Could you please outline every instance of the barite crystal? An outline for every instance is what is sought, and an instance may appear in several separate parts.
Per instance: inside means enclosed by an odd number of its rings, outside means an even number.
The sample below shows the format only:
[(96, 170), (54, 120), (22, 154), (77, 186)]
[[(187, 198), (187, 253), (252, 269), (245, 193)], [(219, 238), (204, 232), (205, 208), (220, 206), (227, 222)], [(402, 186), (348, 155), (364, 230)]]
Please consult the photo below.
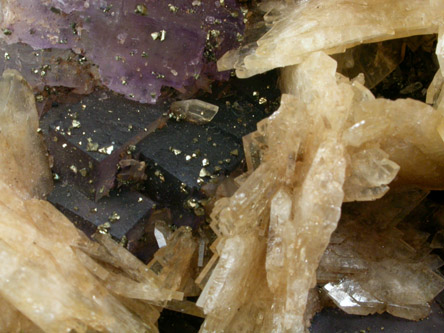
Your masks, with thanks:
[[(266, 34), (260, 34), (257, 39), (246, 44), (236, 51), (229, 51), (218, 62), (218, 69), (223, 70), (234, 68), (238, 77), (248, 77), (278, 67), (282, 67), (299, 64), (313, 52), (321, 51), (331, 54), (340, 53), (351, 47), (364, 43), (371, 43), (416, 35), (437, 33), (442, 22), (441, 18), (444, 14), (444, 5), (442, 1), (404, 0), (380, 1), (348, 0), (312, 0), (310, 1), (267, 1), (262, 4), (262, 9), (266, 14), (264, 18), (266, 26)], [(437, 54), (440, 60), (442, 51), (438, 42)]]
[[(343, 214), (338, 228), (333, 235), (329, 245), (321, 260), (317, 273), (318, 283), (323, 284), (328, 296), (344, 311), (351, 314), (365, 315), (377, 312), (381, 313), (385, 311), (397, 316), (417, 321), (427, 316), (430, 310), (429, 304), (444, 288), (444, 277), (437, 271), (444, 263), (437, 255), (430, 254), (431, 246), (427, 241), (428, 235), (413, 229), (404, 221), (407, 213), (424, 198), (420, 191), (408, 188), (396, 190), (386, 196), (376, 205), (370, 205), (363, 213), (359, 204), (344, 207)], [(378, 223), (378, 216), (383, 209), (387, 223)], [(392, 200), (398, 200), (397, 204)]]
[[(187, 303), (181, 304), (185, 291), (194, 295), (193, 279), (188, 270), (179, 269), (177, 257), (171, 255), (171, 251), (176, 252), (178, 245), (181, 250), (176, 254), (188, 256), (187, 266), (196, 252), (197, 244), (189, 232), (178, 231), (171, 242), (175, 247), (164, 247), (164, 259), (160, 252), (155, 259), (162, 262), (165, 274), (156, 274), (108, 235), (97, 234), (95, 243), (77, 230), (73, 223), (48, 202), (42, 199), (52, 186), (48, 162), (42, 142), (37, 131), (38, 121), (34, 98), (30, 87), (16, 71), (6, 71), (0, 81), (1, 109), (1, 132), (0, 137), (2, 168), (0, 175), (0, 301), (2, 308), (0, 332), (57, 332), (74, 330), (78, 332), (102, 331), (111, 332), (158, 332), (156, 322), (160, 314), (158, 305), (171, 304), (176, 308), (182, 307), (200, 313)], [(187, 287), (182, 292), (177, 289)]]
[[(392, 182), (397, 187), (404, 184), (415, 185), (428, 189), (443, 189), (444, 144), (437, 130), (444, 117), (429, 105), (411, 99), (391, 101), (377, 98), (365, 87), (361, 75), (352, 81), (336, 72), (336, 62), (323, 52), (314, 52), (297, 66), (287, 67), (282, 71), (281, 84), (286, 93), (282, 96), (280, 109), (267, 119), (258, 123), (258, 131), (244, 138), (246, 158), (249, 169), (233, 196), (217, 200), (212, 213), (212, 227), (218, 237), (213, 247), (215, 253), (206, 271), (212, 271), (197, 303), (207, 316), (201, 331), (208, 332), (217, 330), (236, 331), (241, 328), (246, 331), (304, 332), (316, 303), (311, 291), (316, 285), (316, 276), (323, 272), (325, 291), (347, 312), (364, 314), (387, 311), (395, 315), (411, 319), (425, 318), (430, 308), (428, 304), (443, 287), (443, 279), (434, 272), (436, 266), (421, 266), (420, 260), (414, 264), (405, 258), (389, 257), (382, 262), (357, 254), (344, 255), (332, 253), (330, 238), (345, 238), (342, 234), (333, 234), (340, 218), (342, 201), (371, 201), (382, 197), (389, 189), (388, 184)], [(393, 229), (405, 215), (398, 208), (402, 204), (389, 201), (395, 210), (380, 221), (379, 227), (387, 229), (395, 238), (379, 256), (387, 255), (391, 247), (403, 242)], [(338, 269), (344, 265), (343, 273), (350, 277), (341, 283), (322, 266), (328, 263)], [(412, 290), (411, 294), (403, 296), (403, 288), (392, 289), (394, 281), (402, 278), (402, 274), (409, 276), (409, 281), (400, 281), (404, 287)], [(377, 246), (379, 235), (376, 231), (368, 246)], [(408, 193), (413, 200), (423, 199), (422, 192)], [(250, 318), (244, 317), (241, 327), (238, 319), (243, 313), (255, 314)], [(363, 211), (362, 221), (367, 221), (374, 213)], [(390, 296), (383, 296), (379, 290), (390, 290)], [(370, 281), (364, 281), (366, 274), (373, 274)], [(324, 256), (325, 249), (336, 256)], [(344, 243), (346, 253), (350, 252), (348, 243)], [(370, 256), (379, 254), (367, 248)], [(427, 291), (420, 285), (427, 280)], [(410, 259), (419, 257), (410, 251)], [(355, 241), (358, 236), (351, 236), (349, 241)], [(363, 236), (366, 232), (359, 228), (359, 234)], [(392, 267), (399, 262), (399, 271)], [(375, 206), (378, 213), (385, 210)], [(321, 262), (321, 273), (316, 270)], [(354, 246), (359, 248), (363, 240)]]
[(173, 102), (170, 107), (170, 111), (179, 119), (183, 119), (190, 122), (198, 124), (204, 124), (210, 122), (215, 116), (219, 110), (219, 106), (199, 100), (193, 99), (192, 100), (188, 100)]
[(0, 163), (2, 170), (0, 174), (0, 181), (10, 186), (16, 191), (21, 193), (23, 197), (33, 196), (42, 198), (51, 191), (52, 184), (52, 178), (48, 163), (48, 159), (45, 155), (45, 149), (42, 138), (37, 132), (39, 127), (38, 115), (35, 106), (35, 99), (30, 87), (19, 73), (13, 70), (7, 70), (3, 74), (0, 80)]
[[(444, 277), (437, 271), (444, 262), (430, 251), (442, 247), (443, 230), (437, 232), (429, 245), (429, 234), (417, 229), (413, 221), (430, 215), (411, 212), (421, 205), (430, 190), (444, 189), (444, 151), (443, 76), (441, 67), (427, 92), (427, 104), (410, 99), (390, 100), (375, 98), (368, 88), (390, 71), (402, 55), (375, 45), (377, 58), (386, 60), (379, 72), (359, 74), (352, 80), (338, 73), (337, 63), (330, 55), (359, 44), (413, 35), (439, 32), (437, 52), (439, 62), (443, 64), (442, 1), (372, 1), (316, 0), (308, 1), (263, 1), (266, 22), (254, 23), (246, 36), (247, 44), (239, 51), (232, 51), (219, 61), (220, 69), (236, 68), (238, 76), (249, 76), (281, 65), (282, 99), (280, 109), (257, 125), (257, 130), (243, 138), (248, 171), (218, 188), (210, 225), (215, 235), (199, 230), (200, 240), (186, 227), (173, 232), (159, 216), (152, 219), (160, 249), (146, 266), (106, 234), (111, 222), (122, 218), (116, 212), (92, 241), (76, 230), (72, 223), (44, 199), (52, 184), (47, 160), (37, 132), (36, 109), (30, 88), (16, 72), (5, 72), (0, 83), (0, 138), (2, 170), (0, 180), (0, 331), (155, 332), (162, 307), (205, 318), (201, 332), (305, 332), (312, 316), (320, 308), (320, 291), (347, 313), (364, 314), (388, 312), (399, 317), (416, 320), (425, 318), (430, 312), (429, 302), (444, 288)], [(4, 20), (0, 24), (9, 43), (21, 40), (38, 47), (56, 47), (86, 53), (100, 66), (101, 79), (109, 87), (139, 101), (153, 102), (164, 84), (182, 91), (189, 84), (199, 84), (197, 74), (211, 75), (211, 65), (202, 60), (203, 44), (198, 42), (198, 55), (187, 49), (185, 66), (176, 52), (160, 54), (164, 50), (177, 50), (172, 35), (184, 41), (220, 41), (220, 50), (234, 44), (233, 37), (240, 22), (233, 2), (173, 1), (169, 4), (151, 1), (66, 2), (49, 0), (27, 6), (25, 0), (4, 1)], [(209, 122), (218, 109), (194, 99), (173, 104), (172, 109), (196, 122)], [(190, 22), (185, 18), (196, 13), (215, 13), (205, 17), (207, 35), (200, 30), (202, 21)], [(197, 163), (203, 176), (209, 176), (208, 170), (216, 161), (203, 156)], [(139, 65), (149, 67), (151, 78), (126, 75)], [(221, 25), (236, 28), (219, 40), (218, 30), (207, 28)], [(184, 150), (172, 146), (167, 155), (188, 160)], [(240, 156), (238, 149), (229, 149), (230, 157), (220, 161), (219, 165)], [(154, 53), (154, 62), (144, 65), (152, 55), (138, 46), (147, 44)], [(353, 60), (349, 53), (336, 57), (344, 65)], [(120, 54), (110, 52), (97, 42), (101, 38)], [(164, 183), (165, 178), (156, 163), (155, 175)], [(40, 15), (18, 16), (33, 10)], [(196, 303), (184, 299), (199, 296)], [(266, 98), (257, 96), (259, 105)], [(72, 172), (82, 173), (73, 165)], [(132, 29), (126, 24), (132, 18)]]
[[(305, 82), (293, 90), (295, 96), (283, 95), (280, 109), (270, 118), (258, 124), (258, 131), (265, 137), (266, 147), (261, 165), (253, 171), (231, 198), (218, 200), (212, 214), (212, 227), (220, 237), (215, 251), (220, 258), (198, 301), (207, 315), (203, 331), (218, 329), (234, 330), (239, 324), (234, 317), (238, 311), (259, 311), (260, 323), (252, 319), (242, 325), (249, 331), (262, 324), (263, 331), (283, 331), (288, 330), (303, 331), (305, 326), (305, 313), (309, 290), (316, 285), (315, 273), (318, 262), (328, 243), (331, 234), (336, 227), (344, 194), (342, 188), (346, 173), (345, 147), (339, 140), (338, 133), (345, 122), (340, 120), (346, 115), (341, 103), (344, 97), (348, 108), (352, 102), (351, 87), (337, 85), (335, 77), (335, 61), (322, 54), (316, 54), (293, 73)], [(324, 93), (318, 82), (325, 82), (336, 94)], [(250, 259), (250, 253), (256, 253), (257, 258), (246, 263), (240, 258), (241, 254)], [(326, 79), (317, 81), (310, 78), (311, 74)], [(243, 287), (247, 275), (250, 287)], [(244, 290), (242, 296), (231, 290)], [(222, 304), (228, 305), (231, 311), (221, 308)], [(263, 291), (258, 295), (252, 295), (259, 289)]]

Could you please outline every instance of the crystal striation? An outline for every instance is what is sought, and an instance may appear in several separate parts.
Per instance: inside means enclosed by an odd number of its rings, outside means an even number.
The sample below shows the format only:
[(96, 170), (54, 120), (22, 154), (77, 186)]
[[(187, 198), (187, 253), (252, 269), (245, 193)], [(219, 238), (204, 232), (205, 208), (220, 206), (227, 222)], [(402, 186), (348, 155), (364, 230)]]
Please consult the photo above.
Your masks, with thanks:
[[(398, 207), (409, 204), (390, 201), (394, 212), (381, 217), (379, 225), (394, 237), (377, 258), (387, 258), (383, 261), (370, 256), (378, 256), (378, 251), (368, 249), (352, 255), (349, 243), (343, 242), (349, 257), (329, 250), (342, 235), (334, 232), (340, 218), (343, 201), (371, 201), (382, 197), (389, 189), (388, 184), (392, 182), (396, 187), (406, 184), (414, 184), (423, 188), (442, 189), (444, 144), (437, 130), (444, 117), (430, 105), (409, 99), (392, 101), (375, 98), (363, 84), (362, 75), (351, 81), (336, 72), (336, 62), (322, 51), (311, 54), (297, 66), (287, 67), (282, 71), (281, 84), (286, 93), (282, 96), (280, 108), (270, 117), (258, 123), (257, 131), (244, 138), (248, 173), (239, 179), (240, 187), (231, 197), (218, 199), (213, 210), (211, 226), (218, 237), (212, 247), (215, 254), (199, 280), (208, 280), (197, 303), (207, 315), (201, 332), (225, 331), (303, 332), (316, 306), (316, 287), (319, 263), (324, 268), (327, 262), (350, 278), (341, 284), (336, 275), (325, 273), (323, 282), (328, 295), (349, 312), (364, 314), (387, 311), (397, 316), (412, 319), (424, 318), (428, 314), (430, 301), (442, 288), (442, 278), (434, 272), (436, 265), (428, 266), (419, 261), (420, 256), (414, 251), (406, 252), (403, 257), (385, 257), (393, 246), (403, 244), (393, 229), (404, 214)], [(370, 233), (352, 225), (349, 230), (360, 229), (348, 239), (353, 242)], [(368, 246), (378, 246), (380, 234), (375, 230), (375, 235), (370, 237)], [(392, 289), (397, 280), (412, 292), (403, 296), (403, 288)], [(422, 192), (408, 192), (413, 200), (423, 199)], [(373, 208), (382, 216), (387, 211), (378, 205)], [(368, 222), (374, 212), (361, 210)], [(337, 256), (329, 257), (324, 254), (325, 249)], [(364, 241), (355, 242), (357, 252)], [(384, 290), (390, 290), (390, 294), (383, 296)], [(410, 277), (402, 281), (403, 274)], [(428, 288), (422, 287), (425, 280)]]
[[(248, 77), (278, 67), (283, 67), (300, 63), (312, 53), (321, 50), (329, 54), (341, 53), (347, 49), (362, 43), (371, 43), (415, 35), (437, 33), (444, 13), (444, 5), (442, 1), (404, 0), (383, 1), (347, 0), (312, 0), (308, 1), (267, 1), (262, 4), (262, 10), (266, 13), (264, 18), (266, 26), (266, 32), (259, 35), (257, 39), (246, 44), (238, 50), (228, 52), (218, 61), (219, 70), (234, 68), (238, 77)], [(438, 46), (437, 51), (438, 55), (442, 52)]]
[[(319, 283), (323, 284), (328, 296), (342, 309), (347, 313), (362, 315), (386, 311), (396, 316), (414, 320), (424, 319), (430, 312), (429, 302), (444, 289), (444, 277), (436, 270), (444, 264), (437, 254), (430, 254), (431, 246), (427, 242), (428, 234), (424, 234), (405, 223), (405, 213), (420, 202), (424, 196), (418, 196), (410, 189), (402, 189), (389, 194), (381, 200), (380, 204), (371, 206), (362, 214), (360, 207), (346, 206), (338, 228), (332, 236), (332, 240), (322, 258), (317, 273)], [(385, 226), (374, 219), (382, 209), (388, 217)], [(395, 198), (406, 208), (400, 208), (394, 202)]]
[[(0, 81), (1, 107), (1, 134), (0, 138), (2, 166), (0, 180), (0, 300), (2, 315), (0, 322), (0, 331), (55, 332), (67, 331), (86, 332), (96, 331), (117, 332), (158, 332), (156, 322), (160, 314), (158, 306), (172, 302), (176, 308), (187, 307), (195, 311), (189, 304), (175, 304), (183, 300), (184, 292), (194, 288), (188, 271), (170, 268), (179, 267), (177, 257), (171, 257), (169, 250), (164, 250), (165, 259), (161, 261), (167, 275), (159, 276), (112, 239), (109, 235), (95, 234), (95, 243), (76, 229), (73, 223), (47, 201), (41, 199), (49, 190), (52, 185), (47, 158), (37, 130), (38, 123), (34, 97), (29, 86), (16, 71), (6, 71)], [(197, 246), (189, 231), (184, 236), (176, 235), (175, 239), (184, 254), (188, 248), (188, 261), (192, 258)], [(162, 260), (159, 252), (155, 259)]]
[[(23, 197), (35, 196), (42, 198), (50, 192), (52, 185), (52, 178), (48, 163), (48, 159), (45, 155), (45, 149), (42, 138), (38, 133), (39, 124), (37, 111), (35, 105), (35, 100), (30, 87), (19, 73), (13, 70), (7, 70), (3, 74), (0, 80), (0, 163), (2, 167), (0, 179), (4, 184), (8, 184), (15, 191), (20, 192)], [(21, 174), (25, 170), (26, 175)]]

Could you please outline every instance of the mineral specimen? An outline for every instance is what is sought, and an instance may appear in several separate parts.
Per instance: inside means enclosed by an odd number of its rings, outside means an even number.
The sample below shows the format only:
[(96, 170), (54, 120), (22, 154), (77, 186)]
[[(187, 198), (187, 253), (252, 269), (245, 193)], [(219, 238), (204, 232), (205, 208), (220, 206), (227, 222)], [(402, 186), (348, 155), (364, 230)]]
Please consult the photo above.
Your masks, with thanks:
[[(168, 280), (158, 276), (107, 235), (99, 234), (95, 236), (98, 242), (93, 242), (75, 228), (74, 224), (49, 203), (40, 199), (50, 190), (51, 182), (48, 161), (37, 131), (37, 114), (33, 95), (29, 86), (16, 72), (6, 71), (0, 82), (0, 92), (2, 97), (1, 124), (2, 167), (0, 181), (0, 302), (2, 309), (1, 331), (54, 332), (74, 330), (78, 332), (95, 331), (120, 332), (135, 332), (158, 331), (155, 323), (159, 315), (157, 304), (164, 304), (174, 300), (182, 301), (184, 292), (167, 288), (179, 285), (170, 281), (188, 281), (188, 271), (169, 269)], [(164, 262), (165, 272), (168, 265), (179, 267), (174, 257)], [(184, 244), (193, 243), (192, 237), (187, 236)], [(176, 240), (181, 245), (181, 237), (177, 235)], [(197, 246), (191, 244), (191, 254)]]
[(0, 58), (0, 71), (2, 72), (7, 69), (14, 69), (20, 72), (35, 91), (42, 91), (45, 86), (56, 87), (61, 86), (73, 89), (73, 92), (80, 94), (86, 94), (91, 93), (94, 86), (97, 85), (98, 76), (97, 69), (92, 66), (86, 61), (79, 61), (81, 57), (69, 50), (55, 49), (34, 50), (30, 46), (20, 43), (8, 45), (2, 41), (0, 43), (0, 51), (4, 56)]
[[(235, 68), (238, 77), (248, 77), (278, 67), (283, 67), (300, 63), (312, 53), (321, 50), (329, 54), (341, 53), (347, 49), (362, 43), (370, 43), (416, 35), (437, 33), (444, 13), (444, 6), (442, 1), (402, 0), (384, 1), (346, 0), (313, 0), (309, 1), (265, 1), (261, 9), (266, 12), (265, 19), (267, 31), (256, 40), (246, 44), (236, 51), (230, 51), (218, 61), (218, 69), (223, 70)], [(437, 53), (442, 54), (438, 44)]]
[[(303, 332), (311, 314), (307, 306), (310, 289), (316, 286), (316, 270), (339, 220), (343, 201), (374, 200), (383, 196), (388, 190), (388, 185), (398, 175), (396, 184), (411, 183), (428, 188), (442, 188), (443, 142), (436, 129), (442, 120), (442, 115), (428, 105), (412, 100), (389, 101), (375, 98), (358, 79), (351, 81), (336, 73), (336, 63), (323, 52), (310, 54), (299, 66), (285, 68), (281, 80), (287, 95), (282, 95), (281, 108), (269, 118), (260, 122), (256, 133), (247, 139), (246, 154), (252, 168), (249, 175), (231, 198), (224, 198), (216, 202), (212, 215), (212, 228), (219, 237), (214, 247), (216, 264), (197, 303), (205, 310), (206, 318), (202, 330), (207, 333), (219, 329), (234, 331), (240, 330), (238, 318), (242, 313), (254, 313), (250, 320), (244, 317), (241, 327), (247, 331), (288, 331)], [(414, 273), (415, 267), (399, 265), (412, 274), (410, 281), (418, 289), (423, 278), (434, 280), (433, 288), (422, 297), (402, 298), (403, 289), (392, 290), (390, 298), (376, 300), (369, 296), (369, 287), (362, 287), (361, 296), (373, 301), (371, 310), (360, 309), (361, 313), (387, 310), (394, 314), (413, 319), (423, 318), (428, 312), (428, 303), (443, 287), (443, 279), (431, 271), (437, 266), (430, 267), (426, 277)], [(390, 272), (389, 260), (386, 267), (373, 266), (375, 276), (385, 270), (385, 281), (394, 279), (398, 271)], [(383, 288), (385, 282), (373, 279), (375, 288)], [(338, 288), (333, 282), (325, 287), (331, 293)], [(356, 255), (345, 263), (351, 265), (360, 258)], [(382, 304), (378, 309), (374, 307), (374, 302)], [(341, 289), (342, 294), (350, 289)]]
[[(35, 106), (35, 99), (28, 84), (18, 72), (12, 70), (8, 70), (4, 72), (0, 82), (0, 98), (1, 102), (0, 109), (0, 164), (2, 168), (0, 175), (0, 179), (4, 184), (8, 184), (14, 191), (19, 192), (25, 198), (29, 198), (29, 196), (43, 197), (48, 194), (51, 189), (52, 184), (51, 175), (42, 139), (37, 132), (39, 127), (38, 115)], [(21, 173), (26, 172), (26, 176)]]
[[(30, 89), (19, 75), (7, 71), (0, 83), (2, 167), (0, 185), (0, 302), (3, 312), (0, 330), (145, 332), (154, 330), (162, 307), (205, 318), (201, 332), (304, 332), (321, 303), (319, 290), (347, 313), (364, 314), (386, 311), (400, 317), (417, 320), (429, 315), (429, 303), (444, 287), (444, 278), (437, 271), (444, 262), (430, 251), (442, 247), (442, 224), (429, 245), (429, 236), (413, 222), (430, 217), (423, 199), (430, 189), (444, 189), (444, 119), (442, 101), (443, 76), (441, 67), (428, 91), (427, 104), (412, 99), (388, 100), (376, 98), (365, 86), (365, 75), (349, 79), (337, 72), (337, 63), (329, 55), (361, 43), (439, 31), (437, 54), (442, 65), (442, 28), (438, 29), (444, 8), (441, 1), (309, 1), (266, 1), (261, 7), (268, 12), (265, 23), (252, 24), (243, 49), (232, 52), (220, 61), (221, 68), (236, 67), (239, 76), (246, 76), (284, 65), (280, 78), (283, 94), (279, 110), (257, 124), (257, 130), (243, 139), (248, 171), (234, 179), (234, 174), (217, 189), (206, 188), (217, 196), (211, 216), (212, 235), (204, 224), (196, 233), (184, 226), (174, 232), (167, 224), (172, 218), (168, 210), (153, 212), (148, 227), (133, 232), (139, 235), (149, 230), (160, 249), (146, 266), (106, 233), (125, 216), (117, 210), (110, 213), (91, 240), (78, 232), (70, 221), (43, 199), (51, 185), (48, 163), (37, 134), (36, 112)], [(27, 6), (24, 0), (5, 3), (3, 31), (8, 42), (24, 41), (44, 47), (58, 46), (84, 53), (99, 65), (104, 83), (134, 99), (153, 102), (163, 84), (181, 90), (196, 79), (193, 74), (211, 73), (210, 64), (202, 61), (200, 52), (211, 58), (214, 45), (202, 45), (208, 31), (208, 40), (230, 43), (233, 34), (209, 28), (233, 24), (239, 28), (239, 13), (228, 10), (235, 2), (173, 2), (160, 8), (152, 1), (67, 2), (51, 0)], [(80, 144), (67, 138), (84, 126), (84, 121), (70, 112), (65, 133), (52, 142), (65, 139), (77, 149), (81, 146), (89, 153), (110, 155), (105, 169), (113, 171), (98, 180), (110, 188), (119, 164), (121, 184), (134, 178), (150, 181), (152, 197), (162, 193), (175, 199), (202, 178), (211, 178), (224, 167), (228, 172), (241, 157), (240, 136), (255, 120), (224, 123), (225, 119), (234, 119), (251, 103), (269, 105), (268, 96), (245, 83), (250, 99), (226, 103), (210, 123), (202, 126), (173, 121), (157, 131), (166, 121), (149, 124), (139, 150), (143, 161), (136, 161), (132, 144), (143, 139), (145, 124), (139, 121), (141, 135), (118, 142), (119, 147), (91, 138)], [(384, 76), (402, 56), (397, 48), (392, 57), (378, 44), (375, 58), (388, 60), (375, 77)], [(217, 156), (217, 166), (208, 152), (185, 152), (202, 139)], [(187, 16), (208, 11), (216, 13), (206, 22), (188, 23)], [(155, 80), (142, 84), (147, 77), (145, 70), (135, 71), (145, 76), (128, 76), (133, 67), (147, 66)], [(180, 41), (196, 41), (199, 55), (170, 38), (177, 33)], [(85, 170), (72, 163), (66, 171), (83, 177)], [(193, 163), (186, 175), (173, 163)], [(169, 50), (180, 53), (188, 59), (181, 63)], [(107, 51), (97, 40), (110, 44), (117, 53)], [(46, 21), (36, 15), (22, 15), (30, 11), (48, 16)], [(254, 38), (268, 28), (269, 32), (256, 43)], [(255, 109), (246, 115), (263, 115), (262, 110)], [(348, 54), (336, 57), (347, 65)], [(19, 159), (15, 147), (28, 154)], [(172, 136), (178, 143), (164, 147)], [(150, 52), (141, 49), (139, 41), (150, 47)], [(194, 197), (186, 208), (196, 208)], [(225, 140), (221, 148), (213, 137)], [(199, 297), (195, 304), (184, 297)], [(174, 192), (164, 184), (175, 183)], [(197, 140), (184, 140), (197, 133)], [(221, 11), (228, 21), (219, 21)], [(231, 93), (223, 87), (220, 96)]]
[(187, 121), (198, 124), (202, 124), (210, 122), (218, 112), (219, 108), (218, 106), (203, 101), (197, 100), (186, 100), (182, 101), (178, 101), (171, 104), (170, 111), (177, 117), (181, 119), (185, 119)]
[(137, 101), (153, 103), (158, 99), (162, 86), (173, 87), (182, 92), (195, 86), (207, 88), (208, 80), (226, 78), (229, 73), (217, 73), (215, 60), (228, 50), (238, 45), (238, 38), (243, 30), (242, 16), (234, 0), (212, 1), (171, 0), (170, 2), (129, 0), (87, 1), (38, 1), (30, 3), (26, 0), (2, 1), (2, 12), (0, 20), (0, 26), (4, 33), (2, 37), (8, 44), (22, 42), (39, 49), (55, 48), (60, 49), (71, 49), (90, 60), (98, 66), (102, 83), (111, 89)]
[[(436, 270), (444, 264), (438, 256), (430, 254), (431, 248), (427, 241), (427, 234), (423, 234), (418, 230), (403, 229), (399, 224), (403, 217), (424, 198), (420, 190), (401, 189), (387, 195), (376, 205), (362, 213), (361, 207), (344, 207), (341, 221), (338, 228), (333, 235), (330, 243), (321, 260), (317, 275), (319, 284), (325, 283), (324, 288), (336, 304), (347, 313), (365, 315), (372, 313), (386, 311), (396, 316), (417, 320), (426, 317), (430, 310), (429, 303), (444, 287), (444, 279)], [(387, 217), (385, 221), (378, 221), (376, 216), (383, 206)], [(394, 200), (399, 201), (400, 205), (394, 204)]]

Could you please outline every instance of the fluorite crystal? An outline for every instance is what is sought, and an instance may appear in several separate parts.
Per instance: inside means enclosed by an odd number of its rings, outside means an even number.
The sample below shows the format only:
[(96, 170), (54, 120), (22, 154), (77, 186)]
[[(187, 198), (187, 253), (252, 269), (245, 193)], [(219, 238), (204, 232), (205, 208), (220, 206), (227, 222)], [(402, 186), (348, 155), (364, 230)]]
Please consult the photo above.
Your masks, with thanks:
[[(184, 227), (172, 232), (159, 214), (153, 214), (153, 223), (160, 249), (146, 266), (108, 236), (98, 233), (91, 240), (76, 230), (72, 223), (44, 199), (52, 186), (48, 163), (37, 129), (37, 115), (31, 89), (16, 72), (6, 71), (0, 83), (0, 145), (2, 149), (0, 181), (0, 295), (1, 331), (153, 332), (162, 307), (205, 318), (200, 332), (304, 332), (321, 303), (320, 293), (349, 314), (388, 313), (415, 321), (428, 316), (431, 301), (444, 287), (444, 277), (436, 271), (444, 262), (430, 251), (442, 248), (442, 227), (432, 238), (413, 222), (431, 217), (422, 201), (431, 189), (444, 189), (444, 152), (443, 75), (441, 66), (427, 92), (427, 104), (411, 99), (388, 100), (375, 97), (365, 85), (365, 75), (348, 78), (337, 72), (337, 62), (329, 56), (358, 44), (438, 31), (437, 60), (443, 64), (443, 35), (439, 26), (444, 10), (443, 1), (372, 1), (314, 0), (310, 1), (265, 1), (261, 7), (267, 12), (264, 23), (251, 24), (244, 48), (226, 55), (219, 63), (222, 69), (235, 67), (239, 76), (248, 76), (276, 67), (283, 67), (280, 80), (283, 93), (279, 110), (257, 124), (257, 130), (243, 138), (248, 171), (234, 179), (230, 178), (219, 187), (211, 216), (212, 235), (204, 226), (196, 234)], [(102, 82), (136, 100), (154, 102), (163, 84), (182, 90), (196, 81), (195, 74), (211, 76), (211, 65), (202, 59), (207, 37), (220, 43), (218, 51), (232, 46), (241, 21), (233, 1), (173, 1), (169, 3), (150, 1), (44, 1), (30, 4), (24, 0), (2, 1), (4, 37), (10, 44), (21, 41), (40, 48), (62, 48), (56, 54), (84, 53), (98, 65)], [(380, 57), (388, 61), (373, 79), (389, 71), (399, 54), (373, 45)], [(74, 89), (91, 89), (72, 79), (72, 68), (65, 72)], [(19, 69), (43, 65), (32, 60), (14, 63)], [(197, 101), (180, 102), (184, 109), (203, 105)], [(344, 64), (351, 58), (347, 54), (336, 57)], [(183, 45), (194, 41), (198, 51)], [(268, 29), (267, 33), (257, 41), (249, 42)], [(196, 304), (184, 298), (199, 296)], [(204, 113), (217, 109), (205, 106)]]
[(37, 49), (71, 49), (90, 60), (98, 66), (102, 83), (111, 89), (137, 101), (155, 103), (163, 86), (172, 87), (182, 91), (194, 87), (207, 87), (207, 80), (226, 78), (228, 73), (217, 73), (214, 61), (225, 52), (238, 44), (237, 40), (243, 29), (242, 16), (234, 0), (210, 1), (172, 0), (168, 2), (151, 0), (68, 1), (43, 1), (12, 0), (1, 2), (2, 15), (0, 19), (0, 26), (4, 33), (2, 37), (8, 44), (20, 42), (28, 44)]
[[(97, 234), (95, 243), (75, 228), (74, 224), (49, 203), (41, 198), (49, 191), (51, 184), (49, 167), (37, 129), (38, 123), (33, 93), (22, 77), (13, 71), (6, 71), (0, 81), (1, 107), (1, 127), (0, 144), (2, 148), (0, 186), (0, 301), (2, 308), (0, 330), (4, 332), (57, 332), (74, 330), (78, 332), (95, 331), (120, 332), (136, 332), (157, 331), (156, 322), (159, 316), (159, 305), (183, 308), (199, 313), (187, 303), (174, 303), (182, 300), (184, 293), (193, 294), (193, 280), (188, 265), (196, 252), (197, 244), (189, 231), (180, 229), (174, 234), (162, 253), (156, 254), (156, 259), (161, 265), (162, 271), (150, 269), (107, 235)], [(177, 255), (189, 258), (183, 262)], [(188, 268), (181, 270), (179, 263)]]
[(97, 69), (86, 61), (79, 62), (79, 56), (69, 50), (55, 49), (35, 50), (25, 44), (20, 43), (8, 45), (2, 41), (0, 44), (0, 51), (3, 55), (0, 59), (0, 72), (9, 69), (14, 69), (20, 72), (35, 91), (42, 91), (45, 86), (56, 87), (62, 86), (73, 89), (73, 92), (80, 94), (87, 94), (93, 91), (94, 86), (98, 84), (98, 76)]

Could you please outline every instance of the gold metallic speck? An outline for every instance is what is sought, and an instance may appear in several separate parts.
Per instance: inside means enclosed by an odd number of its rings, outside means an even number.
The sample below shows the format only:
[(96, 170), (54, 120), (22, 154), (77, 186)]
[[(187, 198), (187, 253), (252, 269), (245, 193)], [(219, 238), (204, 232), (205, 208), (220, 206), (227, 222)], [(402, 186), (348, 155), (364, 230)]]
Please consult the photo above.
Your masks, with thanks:
[(147, 7), (143, 4), (139, 4), (137, 5), (136, 6), (136, 7), (134, 11), (135, 13), (143, 16), (147, 15), (148, 9), (147, 11)]
[(111, 226), (109, 222), (106, 222), (102, 224), (97, 227), (98, 232), (102, 234), (107, 234), (109, 229), (111, 228)]
[(211, 174), (206, 168), (202, 168), (199, 173), (199, 177), (207, 177), (211, 176)]
[(168, 4), (169, 9), (172, 13), (176, 13), (177, 12), (179, 8), (178, 7), (171, 4)]
[(108, 220), (112, 223), (116, 222), (116, 221), (120, 220), (120, 215), (116, 212), (114, 211), (111, 216), (109, 216)]
[(79, 121), (75, 119), (73, 120), (72, 121), (72, 127), (75, 128), (80, 128), (81, 126), (81, 125), (80, 121)]
[(114, 146), (112, 145), (109, 146), (100, 148), (98, 150), (99, 153), (110, 155), (114, 149)]
[(87, 144), (87, 148), (86, 146), (87, 151), (95, 152), (98, 151), (99, 148), (99, 144), (98, 143), (94, 143), (91, 138), (87, 138), (88, 143)]
[(176, 154), (176, 156), (181, 154), (182, 152), (182, 151), (178, 149), (172, 148), (172, 152), (173, 152), (175, 156)]
[(77, 172), (77, 167), (74, 165), (72, 165), (68, 168), (75, 174), (77, 174), (78, 170)]

